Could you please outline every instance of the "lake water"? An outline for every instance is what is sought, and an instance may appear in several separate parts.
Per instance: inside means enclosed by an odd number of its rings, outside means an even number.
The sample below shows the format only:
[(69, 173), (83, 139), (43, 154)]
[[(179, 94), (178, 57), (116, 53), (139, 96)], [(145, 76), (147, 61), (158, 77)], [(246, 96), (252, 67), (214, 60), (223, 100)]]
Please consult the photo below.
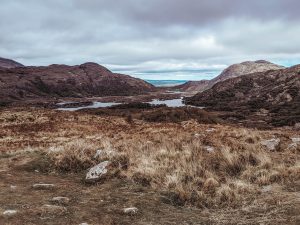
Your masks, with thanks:
[[(69, 108), (58, 108), (58, 110), (69, 111), (76, 111), (82, 109), (86, 109), (103, 108), (108, 107), (121, 104), (122, 103), (109, 102), (103, 103), (105, 102), (93, 102), (93, 104), (88, 106), (75, 107)], [(165, 100), (161, 100), (155, 99), (149, 102), (146, 102), (155, 105), (165, 104), (166, 105), (169, 107), (178, 107), (187, 106), (182, 102), (182, 98), (178, 98), (180, 99)], [(63, 103), (59, 103), (56, 105), (63, 105), (67, 103), (61, 102)], [(69, 101), (68, 103), (70, 103)]]

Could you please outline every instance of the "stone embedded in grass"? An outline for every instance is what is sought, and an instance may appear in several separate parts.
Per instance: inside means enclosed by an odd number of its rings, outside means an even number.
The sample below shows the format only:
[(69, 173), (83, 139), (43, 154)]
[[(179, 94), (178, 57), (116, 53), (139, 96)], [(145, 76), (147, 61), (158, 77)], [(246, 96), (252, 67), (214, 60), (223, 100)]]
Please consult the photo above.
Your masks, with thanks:
[(215, 148), (211, 146), (204, 146), (204, 149), (209, 152), (214, 152), (215, 150)]
[(94, 156), (95, 159), (101, 157), (99, 156), (103, 155), (104, 151), (103, 153), (103, 150), (97, 150)]
[(138, 213), (138, 209), (135, 207), (131, 207), (129, 208), (124, 208), (123, 211), (124, 213), (129, 215), (133, 215)]
[(295, 138), (291, 138), (292, 142), (298, 144), (300, 144), (300, 137), (293, 137)]
[(53, 197), (51, 200), (52, 203), (60, 204), (64, 205), (67, 205), (70, 201), (70, 199), (66, 197)]
[(3, 215), (9, 217), (14, 215), (17, 214), (17, 210), (5, 210), (3, 213)]
[(39, 184), (34, 184), (32, 187), (37, 190), (51, 190), (55, 188), (55, 185), (53, 184), (49, 184), (37, 183)]
[(280, 139), (273, 138), (273, 139), (261, 141), (261, 143), (262, 145), (267, 147), (269, 149), (267, 150), (274, 151), (275, 151), (279, 145), (280, 143)]
[(52, 205), (44, 204), (46, 205), (43, 205), (40, 209), (42, 214), (48, 214), (60, 216), (58, 215), (64, 215), (67, 211), (67, 209), (66, 208), (62, 206)]
[(107, 167), (110, 163), (109, 161), (105, 161), (95, 166), (90, 169), (86, 176), (86, 180), (90, 181), (91, 180), (96, 180), (104, 176), (108, 172)]
[(210, 128), (205, 131), (207, 132), (213, 132), (217, 129), (211, 128)]

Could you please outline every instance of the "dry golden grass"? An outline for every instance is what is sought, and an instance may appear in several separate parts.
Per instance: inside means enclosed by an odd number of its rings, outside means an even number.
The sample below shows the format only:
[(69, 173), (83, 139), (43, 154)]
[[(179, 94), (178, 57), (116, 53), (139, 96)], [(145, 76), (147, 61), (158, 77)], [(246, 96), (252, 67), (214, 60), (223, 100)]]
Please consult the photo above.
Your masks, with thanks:
[[(230, 206), (234, 207), (244, 205), (259, 196), (263, 186), (277, 183), (282, 186), (291, 186), (293, 182), (299, 181), (300, 168), (299, 153), (299, 146), (290, 150), (288, 146), (291, 142), (290, 137), (297, 135), (293, 131), (285, 130), (262, 131), (223, 125), (210, 125), (200, 124), (193, 120), (177, 124), (169, 123), (148, 123), (136, 120), (132, 125), (121, 118), (109, 117), (104, 118), (85, 114), (37, 110), (33, 113), (28, 110), (15, 111), (13, 118), (9, 115), (9, 111), (2, 113), (0, 120), (2, 120), (2, 143), (8, 148), (19, 150), (24, 149), (24, 143), (45, 153), (56, 170), (66, 172), (74, 172), (85, 171), (90, 167), (104, 160), (110, 160), (121, 169), (121, 174), (128, 179), (151, 187), (160, 192), (165, 193), (169, 202), (174, 204), (213, 208), (217, 207)], [(260, 144), (260, 140), (271, 139), (274, 135), (282, 140), (279, 149), (272, 153)], [(100, 156), (94, 157), (98, 150), (102, 150)]]

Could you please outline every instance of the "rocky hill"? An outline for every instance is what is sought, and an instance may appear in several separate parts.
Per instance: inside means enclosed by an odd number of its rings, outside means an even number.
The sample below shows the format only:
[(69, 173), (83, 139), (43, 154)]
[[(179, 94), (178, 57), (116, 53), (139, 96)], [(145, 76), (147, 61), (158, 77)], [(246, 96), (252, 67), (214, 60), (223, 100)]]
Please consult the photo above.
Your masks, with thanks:
[(9, 59), (1, 58), (0, 56), (0, 68), (11, 68), (22, 67), (25, 66), (13, 60)]
[(298, 65), (287, 69), (275, 70), (270, 70), (266, 72), (259, 72), (226, 80), (215, 84), (212, 88), (187, 99), (186, 97), (185, 102), (188, 104), (207, 107), (214, 110), (223, 111), (229, 111), (240, 112), (244, 115), (255, 113), (264, 114), (272, 118), (273, 123), (278, 125), (287, 124), (293, 124), (300, 121), (300, 65)]
[(181, 85), (179, 85), (171, 88), (173, 89), (185, 92), (200, 92), (204, 90), (207, 86), (209, 82), (208, 80), (203, 80), (199, 81), (189, 81)]
[(285, 67), (278, 65), (274, 64), (264, 60), (259, 60), (255, 61), (248, 61), (237, 64), (234, 64), (225, 69), (220, 75), (211, 80), (207, 81), (208, 80), (194, 81), (190, 81), (182, 85), (174, 87), (173, 89), (176, 89), (187, 92), (201, 92), (212, 87), (215, 84), (221, 81), (240, 76), (258, 72), (264, 72), (270, 70), (275, 70), (282, 69)]
[(125, 75), (113, 73), (106, 68), (95, 63), (86, 63), (81, 65), (76, 66), (58, 65), (54, 65), (42, 67), (23, 67), (8, 69), (0, 69), (0, 98), (3, 102), (27, 99), (65, 97), (79, 97), (102, 96), (110, 96), (114, 95), (118, 96), (125, 95), (136, 95), (156, 90), (154, 86), (142, 80)]

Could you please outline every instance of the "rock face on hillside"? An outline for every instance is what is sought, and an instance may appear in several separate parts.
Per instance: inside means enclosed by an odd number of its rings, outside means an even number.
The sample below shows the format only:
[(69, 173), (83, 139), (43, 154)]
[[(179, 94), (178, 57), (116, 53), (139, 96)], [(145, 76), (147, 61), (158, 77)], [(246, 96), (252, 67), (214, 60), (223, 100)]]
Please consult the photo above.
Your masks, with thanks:
[(221, 81), (223, 81), (232, 78), (238, 77), (244, 75), (251, 74), (259, 72), (264, 72), (269, 70), (273, 70), (284, 69), (284, 67), (279, 65), (274, 64), (264, 60), (259, 60), (257, 61), (248, 61), (237, 64), (234, 64), (225, 69), (220, 75), (213, 79), (209, 81), (208, 86), (208, 87), (212, 87), (215, 84)]
[(23, 65), (13, 60), (2, 58), (0, 56), (0, 68), (10, 68), (23, 67)]
[(181, 85), (180, 85), (173, 87), (173, 89), (185, 92), (202, 92), (207, 86), (209, 82), (208, 80), (202, 80), (200, 81), (189, 81)]
[(134, 78), (127, 75), (117, 74), (113, 73), (106, 68), (95, 63), (86, 63), (78, 66), (54, 65), (43, 67), (27, 67), (8, 69), (0, 69), (0, 98), (2, 101), (15, 101), (19, 100), (40, 98), (73, 97), (109, 96), (136, 95), (156, 90), (154, 86), (140, 79)]
[(265, 72), (260, 72), (234, 78), (223, 81), (216, 84), (211, 88), (190, 98), (186, 98), (185, 101), (188, 104), (207, 107), (214, 110), (223, 111), (232, 111), (245, 113), (242, 115), (247, 115), (250, 113), (255, 113), (266, 114), (273, 118), (273, 124), (282, 125), (280, 124), (292, 125), (300, 121), (300, 65), (298, 65), (287, 69), (273, 70)]
[(264, 72), (269, 70), (273, 70), (284, 69), (284, 67), (274, 64), (264, 60), (259, 60), (257, 61), (248, 61), (237, 64), (234, 64), (225, 69), (220, 75), (211, 80), (207, 81), (208, 80), (194, 81), (190, 81), (182, 85), (174, 87), (174, 89), (176, 89), (187, 92), (201, 92), (205, 90), (210, 88), (217, 83), (228, 79), (258, 72)]

